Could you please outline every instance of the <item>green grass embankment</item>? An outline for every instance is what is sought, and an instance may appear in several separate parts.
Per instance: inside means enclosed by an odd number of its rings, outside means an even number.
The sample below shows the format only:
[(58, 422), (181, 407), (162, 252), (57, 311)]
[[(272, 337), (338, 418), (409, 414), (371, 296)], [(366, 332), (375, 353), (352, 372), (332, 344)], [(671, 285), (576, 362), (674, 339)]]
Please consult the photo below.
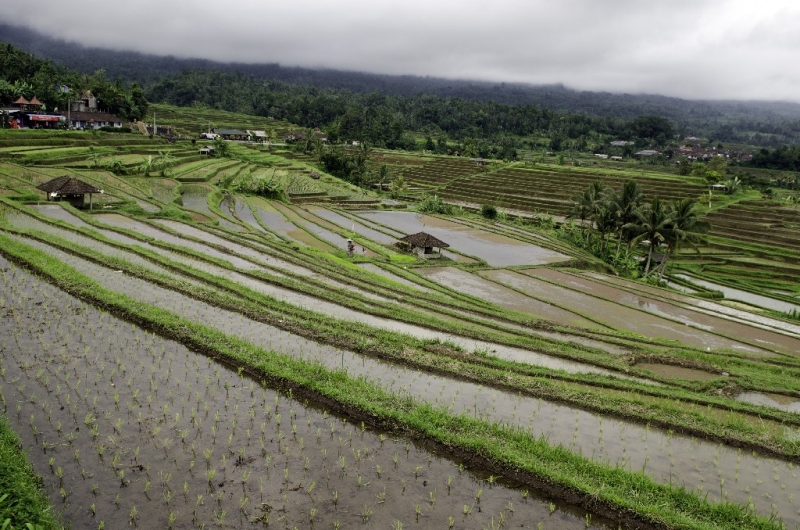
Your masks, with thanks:
[(6, 418), (0, 414), (0, 528), (4, 530), (20, 529), (33, 530), (54, 530), (62, 528), (53, 512), (52, 507), (41, 489), (41, 478), (36, 475), (22, 449), (19, 436), (11, 429)]
[(345, 373), (262, 349), (102, 287), (77, 271), (42, 252), (0, 234), (0, 250), (10, 259), (41, 275), (72, 295), (99, 306), (123, 318), (244, 370), (276, 387), (293, 391), (296, 395), (316, 400), (352, 417), (378, 427), (436, 444), (441, 450), (456, 456), (471, 456), (473, 465), (504, 475), (513, 475), (515, 479), (625, 524), (648, 528), (713, 529), (723, 528), (779, 530), (779, 523), (754, 514), (745, 507), (727, 502), (712, 504), (695, 492), (655, 482), (644, 474), (589, 460), (561, 448), (551, 446), (544, 438), (535, 439), (521, 431), (463, 415), (455, 416), (423, 402), (391, 393), (364, 379), (354, 379)]

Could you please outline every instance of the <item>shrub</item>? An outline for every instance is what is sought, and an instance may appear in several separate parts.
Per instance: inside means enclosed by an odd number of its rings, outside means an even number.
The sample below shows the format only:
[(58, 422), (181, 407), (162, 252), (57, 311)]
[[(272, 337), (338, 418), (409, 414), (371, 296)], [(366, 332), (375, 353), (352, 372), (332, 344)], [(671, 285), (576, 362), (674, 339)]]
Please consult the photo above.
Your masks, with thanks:
[(481, 215), (488, 219), (496, 219), (498, 214), (496, 207), (488, 204), (484, 204), (481, 208)]
[(454, 210), (453, 206), (445, 203), (438, 195), (432, 195), (426, 194), (417, 206), (417, 212), (426, 213), (450, 215), (453, 214)]

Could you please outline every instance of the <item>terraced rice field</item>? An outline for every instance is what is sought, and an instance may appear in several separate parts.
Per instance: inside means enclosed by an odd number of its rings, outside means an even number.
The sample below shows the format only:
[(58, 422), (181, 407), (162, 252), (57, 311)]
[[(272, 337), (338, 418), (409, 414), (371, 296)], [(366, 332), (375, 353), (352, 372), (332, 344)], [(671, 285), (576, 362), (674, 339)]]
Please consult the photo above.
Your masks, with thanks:
[[(72, 528), (191, 528), (264, 526), (282, 528), (779, 528), (800, 526), (797, 466), (800, 461), (800, 327), (775, 314), (565, 266), (582, 255), (546, 233), (522, 226), (376, 210), (343, 210), (327, 201), (312, 206), (218, 191), (216, 177), (190, 184), (160, 177), (124, 177), (81, 168), (71, 173), (103, 185), (119, 205), (129, 200), (155, 210), (80, 211), (58, 203), (28, 203), (0, 197), (0, 392), (10, 424), (18, 431), (54, 508)], [(31, 193), (37, 183), (70, 170), (65, 166), (21, 166), (8, 159), (0, 164), (0, 185), (15, 193)], [(401, 236), (423, 229), (451, 244), (450, 255), (470, 263), (444, 258), (434, 264), (400, 252), (392, 245)], [(408, 164), (408, 179), (432, 187), (446, 185), (434, 172), (469, 181), (486, 168), (464, 161)], [(262, 167), (253, 161), (187, 161), (178, 166), (197, 176)], [(352, 236), (366, 251), (348, 259), (341, 242)], [(326, 176), (319, 189), (335, 193), (335, 181)], [(192, 210), (218, 223), (191, 221)]]

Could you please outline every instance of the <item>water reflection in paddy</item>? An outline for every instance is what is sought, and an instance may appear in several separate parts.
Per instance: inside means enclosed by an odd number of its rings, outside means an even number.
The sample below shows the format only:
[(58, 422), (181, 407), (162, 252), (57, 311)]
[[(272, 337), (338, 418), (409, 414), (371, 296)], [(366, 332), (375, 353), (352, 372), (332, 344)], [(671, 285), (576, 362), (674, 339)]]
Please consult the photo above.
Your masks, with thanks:
[(568, 256), (554, 251), (499, 235), (466, 226), (434, 217), (408, 212), (377, 212), (359, 212), (360, 217), (373, 220), (407, 234), (411, 234), (424, 231), (449, 244), (452, 248), (465, 254), (483, 259), (491, 266), (535, 265), (567, 260)]
[(621, 465), (630, 470), (643, 470), (662, 483), (680, 484), (706, 492), (711, 500), (718, 498), (721, 491), (730, 500), (744, 504), (752, 502), (757, 512), (768, 515), (773, 510), (789, 525), (800, 523), (793, 496), (800, 488), (797, 470), (783, 462), (718, 445), (625, 422), (601, 417), (591, 413), (470, 383), (461, 382), (378, 361), (346, 351), (318, 344), (263, 324), (248, 320), (241, 315), (213, 307), (134, 278), (103, 271), (90, 263), (87, 271), (106, 287), (160, 307), (164, 307), (186, 318), (256, 344), (333, 368), (342, 366), (352, 377), (364, 377), (393, 391), (420, 398), (458, 413), (468, 413), (528, 430), (532, 436), (546, 436), (551, 443), (561, 444), (589, 458)]

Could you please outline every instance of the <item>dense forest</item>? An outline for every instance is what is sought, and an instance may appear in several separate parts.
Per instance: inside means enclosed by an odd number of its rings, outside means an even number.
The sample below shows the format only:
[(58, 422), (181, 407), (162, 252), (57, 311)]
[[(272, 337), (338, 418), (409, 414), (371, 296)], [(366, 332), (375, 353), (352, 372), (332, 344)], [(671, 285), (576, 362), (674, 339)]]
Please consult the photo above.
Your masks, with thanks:
[(272, 81), (321, 89), (340, 90), (364, 95), (378, 93), (390, 96), (416, 97), (425, 94), (447, 100), (451, 99), (533, 107), (563, 114), (578, 114), (609, 121), (628, 121), (642, 115), (657, 115), (669, 119), (678, 135), (693, 135), (719, 142), (734, 142), (773, 147), (800, 143), (800, 105), (791, 103), (687, 100), (655, 95), (614, 94), (605, 92), (575, 91), (560, 85), (538, 86), (507, 83), (496, 83), (411, 76), (394, 76), (320, 69), (316, 70), (269, 64), (220, 63), (199, 59), (187, 59), (84, 47), (79, 44), (55, 39), (28, 29), (0, 23), (0, 41), (9, 42), (86, 74), (105, 68), (108, 77), (148, 87), (159, 83), (163, 77), (180, 73), (188, 69), (205, 69), (231, 74), (238, 73), (251, 80)]
[[(189, 69), (155, 79), (145, 91), (136, 83), (128, 84), (118, 77), (112, 81), (102, 68), (91, 74), (78, 72), (7, 44), (0, 44), (0, 104), (7, 104), (19, 97), (37, 97), (51, 108), (66, 108), (67, 102), (89, 89), (98, 99), (103, 109), (129, 120), (141, 119), (147, 111), (148, 100), (183, 106), (202, 106), (274, 118), (305, 127), (324, 129), (332, 142), (359, 140), (378, 147), (413, 149), (420, 147), (416, 139), (421, 135), (427, 138), (422, 147), (432, 152), (498, 158), (517, 159), (517, 148), (545, 148), (557, 151), (568, 149), (584, 150), (602, 145), (613, 139), (631, 140), (636, 147), (667, 147), (674, 144), (679, 135), (671, 121), (659, 115), (643, 115), (628, 119), (617, 117), (558, 112), (535, 105), (513, 105), (484, 100), (423, 94), (408, 96), (301, 85), (260, 79), (240, 73), (228, 73), (207, 69)], [(800, 172), (800, 147), (779, 146), (773, 150), (762, 148), (746, 166)]]
[(602, 136), (635, 140), (640, 145), (663, 145), (673, 138), (674, 132), (668, 120), (655, 116), (643, 116), (628, 121), (616, 118), (558, 113), (532, 105), (514, 106), (491, 102), (442, 97), (431, 95), (395, 96), (378, 93), (364, 94), (346, 90), (324, 89), (256, 79), (240, 74), (228, 74), (215, 71), (195, 69), (168, 76), (151, 86), (145, 93), (150, 100), (183, 106), (198, 105), (282, 119), (306, 127), (320, 127), (326, 131), (332, 141), (359, 140), (390, 148), (413, 147), (414, 141), (405, 134), (410, 132), (475, 144), (485, 141), (495, 144), (515, 142), (520, 138), (540, 135), (548, 138), (548, 145), (556, 150), (565, 145), (564, 139), (575, 140), (569, 145), (579, 149), (586, 145), (587, 139)]
[(66, 109), (69, 101), (74, 100), (88, 89), (98, 100), (102, 110), (118, 115), (126, 120), (142, 119), (147, 110), (147, 101), (141, 88), (135, 83), (129, 86), (120, 79), (111, 81), (102, 69), (90, 75), (75, 71), (17, 48), (9, 44), (0, 44), (0, 104), (8, 104), (20, 97), (28, 99), (35, 97), (45, 104), (46, 110)]

